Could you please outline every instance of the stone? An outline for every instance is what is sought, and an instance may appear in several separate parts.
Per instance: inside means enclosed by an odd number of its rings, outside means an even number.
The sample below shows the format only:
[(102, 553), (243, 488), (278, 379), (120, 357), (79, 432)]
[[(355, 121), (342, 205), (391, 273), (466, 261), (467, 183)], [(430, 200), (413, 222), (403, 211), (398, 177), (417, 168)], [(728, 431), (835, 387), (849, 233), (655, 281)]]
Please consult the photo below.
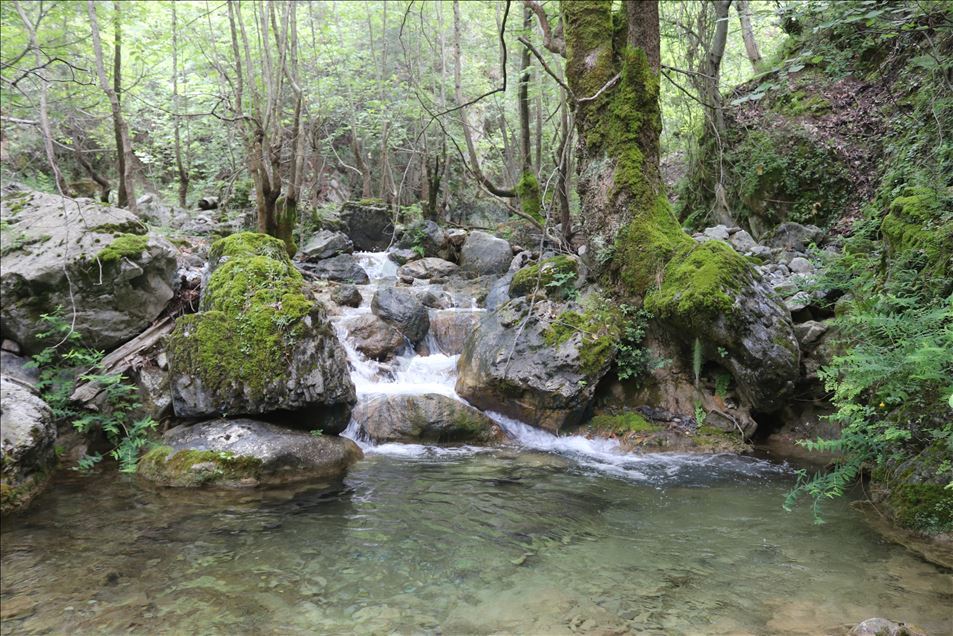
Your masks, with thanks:
[(450, 242), (445, 232), (432, 220), (421, 220), (413, 223), (406, 228), (396, 246), (401, 249), (409, 249), (424, 257), (438, 257), (444, 259), (448, 258), (450, 254)]
[(352, 241), (354, 249), (358, 251), (384, 251), (392, 241), (394, 229), (391, 212), (383, 201), (371, 201), (344, 202), (339, 217), (343, 226), (343, 230)]
[(359, 307), (363, 301), (362, 295), (357, 287), (351, 284), (343, 284), (335, 287), (331, 293), (331, 298), (333, 302), (341, 306), (352, 307)]
[(764, 245), (789, 251), (800, 252), (805, 252), (812, 243), (819, 243), (823, 237), (823, 232), (819, 227), (812, 225), (804, 225), (794, 222), (785, 222), (770, 230), (762, 237), (760, 242)]
[(444, 278), (454, 273), (458, 269), (458, 265), (440, 258), (432, 257), (427, 257), (410, 262), (400, 267), (398, 271), (398, 277), (405, 278), (427, 280), (433, 278)]
[(31, 361), (27, 358), (15, 354), (5, 350), (0, 350), (0, 368), (5, 376), (12, 378), (22, 383), (35, 388), (36, 383), (39, 378), (39, 372), (35, 367), (29, 366)]
[(47, 404), (35, 394), (30, 386), (6, 375), (0, 375), (0, 449), (3, 459), (0, 468), (0, 513), (4, 514), (26, 507), (48, 482), (56, 463), (54, 448), (56, 433), (52, 412)]
[(352, 417), (367, 438), (377, 443), (396, 442), (412, 443), (427, 442), (450, 443), (483, 443), (499, 441), (504, 438), (502, 431), (490, 418), (473, 407), (447, 396), (436, 394), (418, 395), (382, 395), (363, 400), (355, 407)]
[(794, 325), (795, 334), (803, 350), (808, 349), (818, 342), (823, 335), (827, 333), (828, 327), (827, 323), (812, 320)]
[(147, 453), (139, 462), (138, 473), (144, 478), (162, 485), (177, 487), (191, 487), (207, 485), (235, 487), (278, 484), (304, 480), (335, 479), (342, 477), (351, 466), (364, 456), (360, 448), (349, 439), (326, 434), (315, 434), (321, 428), (316, 424), (311, 432), (286, 429), (275, 425), (250, 419), (220, 419), (193, 425), (180, 425), (166, 432), (160, 441), (160, 445)]
[(801, 274), (808, 274), (814, 272), (814, 266), (810, 261), (802, 257), (794, 257), (788, 264), (788, 268), (792, 273)]
[(406, 288), (386, 287), (377, 291), (373, 297), (371, 307), (374, 314), (395, 327), (415, 345), (425, 338), (430, 327), (428, 311), (412, 292)]
[(361, 285), (369, 283), (369, 277), (355, 256), (351, 254), (340, 254), (340, 255), (314, 262), (298, 263), (297, 267), (308, 277), (314, 279), (320, 279)]
[(724, 225), (715, 225), (717, 226), (706, 228), (702, 234), (712, 239), (724, 241), (728, 241), (729, 237), (728, 228)]
[(138, 218), (126, 210), (105, 206), (86, 199), (78, 200), (26, 190), (6, 192), (0, 204), (0, 215), (6, 225), (0, 236), (0, 328), (3, 337), (15, 340), (27, 354), (37, 353), (46, 345), (37, 335), (44, 330), (41, 315), (63, 312), (89, 347), (108, 351), (137, 335), (156, 319), (173, 297), (177, 251), (165, 238), (149, 232)]
[(258, 415), (294, 412), (327, 419), (324, 429), (343, 428), (356, 395), (349, 374), (345, 350), (333, 332), (323, 306), (306, 297), (304, 281), (289, 259), (282, 240), (260, 234), (240, 233), (215, 242), (210, 253), (211, 276), (198, 313), (181, 316), (167, 342), (173, 407), (177, 417), (212, 417), (222, 415)]
[(509, 272), (508, 274), (498, 279), (493, 283), (484, 300), (484, 304), (487, 310), (494, 311), (510, 300), (509, 290), (516, 272)]
[(197, 203), (198, 209), (205, 211), (215, 209), (219, 207), (219, 201), (218, 197), (214, 196), (206, 196), (199, 199)]
[(394, 327), (377, 316), (371, 314), (367, 314), (350, 319), (345, 325), (349, 339), (357, 351), (371, 359), (379, 361), (385, 361), (391, 359), (401, 351), (406, 345), (405, 337)]
[(788, 311), (793, 313), (802, 310), (811, 305), (812, 301), (812, 297), (811, 294), (805, 291), (800, 291), (789, 297), (784, 300), (784, 304)]
[(447, 238), (450, 244), (455, 247), (461, 247), (465, 241), (468, 234), (466, 230), (458, 228), (447, 229), (446, 232)]
[(399, 265), (403, 265), (421, 257), (418, 253), (410, 249), (395, 249), (388, 252), (388, 259)]
[(481, 409), (497, 411), (531, 425), (555, 432), (580, 423), (591, 404), (597, 384), (609, 369), (613, 351), (603, 346), (603, 342), (592, 342), (589, 336), (575, 329), (559, 329), (556, 322), (566, 311), (583, 312), (582, 308), (574, 304), (560, 304), (547, 300), (530, 303), (526, 297), (512, 300), (483, 318), (467, 339), (458, 363), (457, 393), (471, 404)]
[(863, 621), (854, 627), (849, 631), (848, 636), (927, 636), (926, 632), (917, 626), (903, 623), (898, 623), (882, 618), (872, 618)]
[(436, 292), (430, 289), (424, 289), (421, 291), (417, 291), (418, 300), (426, 307), (432, 309), (445, 309), (450, 308), (453, 304), (452, 298), (448, 292), (439, 290)]
[(298, 253), (299, 260), (311, 262), (329, 258), (342, 254), (348, 254), (354, 251), (354, 246), (350, 238), (342, 232), (326, 230), (320, 230), (315, 234), (311, 236)]
[(760, 258), (764, 260), (768, 260), (773, 256), (772, 248), (762, 245), (754, 245), (750, 250), (751, 255)]
[(449, 311), (433, 311), (430, 318), (430, 333), (439, 352), (445, 355), (457, 355), (462, 353), (467, 338), (475, 329), (485, 314), (481, 311), (468, 311), (453, 310)]
[(513, 256), (510, 244), (505, 240), (481, 231), (474, 231), (469, 233), (461, 249), (460, 262), (462, 270), (479, 275), (486, 275), (490, 274), (501, 275), (507, 272)]
[(739, 230), (730, 235), (729, 242), (736, 251), (743, 254), (751, 252), (758, 245), (747, 231), (738, 229)]

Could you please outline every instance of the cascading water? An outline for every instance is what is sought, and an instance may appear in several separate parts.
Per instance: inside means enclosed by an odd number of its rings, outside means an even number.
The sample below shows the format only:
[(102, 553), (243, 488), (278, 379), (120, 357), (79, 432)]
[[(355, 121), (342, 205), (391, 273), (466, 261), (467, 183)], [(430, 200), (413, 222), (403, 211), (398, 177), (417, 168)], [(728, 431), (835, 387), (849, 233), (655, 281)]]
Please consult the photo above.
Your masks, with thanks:
[[(433, 333), (428, 333), (422, 348), (429, 355), (420, 355), (408, 344), (391, 362), (379, 362), (369, 359), (356, 350), (348, 336), (348, 323), (355, 317), (371, 312), (371, 302), (376, 290), (397, 283), (397, 265), (388, 259), (386, 252), (363, 252), (357, 254), (359, 262), (368, 274), (369, 284), (359, 286), (363, 300), (358, 308), (345, 308), (333, 321), (338, 336), (346, 350), (359, 401), (381, 394), (421, 395), (434, 393), (464, 401), (455, 391), (458, 355), (448, 355), (442, 351)], [(718, 471), (746, 473), (773, 472), (784, 469), (768, 463), (741, 457), (676, 454), (636, 455), (622, 452), (615, 440), (568, 435), (559, 436), (492, 411), (486, 411), (487, 415), (501, 427), (513, 444), (522, 449), (564, 456), (582, 468), (641, 482), (656, 482), (701, 469), (716, 462)], [(481, 447), (465, 446), (451, 448), (417, 444), (389, 443), (375, 446), (353, 420), (342, 434), (358, 443), (366, 452), (411, 457), (429, 456), (440, 457), (471, 454), (489, 450)], [(431, 310), (431, 319), (439, 312), (480, 311), (474, 298), (456, 295), (454, 308)], [(431, 290), (443, 291), (440, 286), (430, 285)]]

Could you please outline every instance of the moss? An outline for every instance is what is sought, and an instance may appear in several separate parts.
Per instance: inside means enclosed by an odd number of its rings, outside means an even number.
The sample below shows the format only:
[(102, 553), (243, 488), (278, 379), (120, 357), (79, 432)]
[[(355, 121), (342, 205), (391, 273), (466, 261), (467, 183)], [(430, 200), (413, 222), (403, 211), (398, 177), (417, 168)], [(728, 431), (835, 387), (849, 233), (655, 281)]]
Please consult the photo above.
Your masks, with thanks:
[(664, 196), (658, 196), (651, 207), (637, 211), (630, 222), (624, 227), (617, 238), (615, 250), (622, 280), (630, 291), (636, 294), (642, 294), (657, 284), (662, 277), (667, 263), (677, 255), (686, 253), (694, 246), (694, 242), (681, 228), (671, 210), (670, 204)]
[(294, 256), (297, 250), (297, 246), (293, 237), (294, 229), (298, 219), (298, 214), (297, 203), (289, 200), (283, 196), (276, 201), (276, 236), (284, 242), (289, 257)]
[(539, 221), (542, 222), (540, 192), (539, 183), (536, 175), (531, 172), (524, 172), (516, 185), (516, 191), (520, 202), (521, 210), (525, 213)]
[(147, 249), (148, 237), (137, 234), (119, 234), (102, 250), (98, 253), (97, 258), (104, 263), (119, 261), (123, 258), (138, 256)]
[(662, 426), (649, 421), (638, 412), (628, 412), (620, 415), (600, 415), (593, 417), (589, 424), (590, 430), (616, 435), (622, 435), (628, 433), (651, 433), (663, 430)]
[(930, 483), (907, 483), (899, 486), (892, 491), (889, 497), (889, 504), (898, 522), (905, 527), (920, 532), (933, 534), (953, 531), (953, 490), (947, 489), (942, 484)]
[(582, 311), (568, 310), (561, 313), (547, 328), (543, 333), (544, 339), (549, 346), (556, 347), (561, 346), (577, 335), (582, 339), (579, 348), (581, 369), (586, 375), (595, 376), (610, 363), (614, 357), (621, 337), (621, 316), (612, 304), (592, 300), (589, 307)]
[(912, 187), (904, 190), (903, 194), (892, 201), (889, 207), (889, 211), (881, 223), (881, 230), (891, 256), (895, 258), (913, 252), (920, 252), (926, 259), (926, 268), (936, 275), (945, 277), (948, 272), (953, 249), (953, 215), (946, 211), (937, 191), (931, 188), (921, 187)]
[(820, 115), (831, 111), (831, 103), (821, 95), (806, 93), (803, 89), (788, 93), (784, 93), (771, 105), (771, 110), (780, 114), (787, 116), (795, 117), (805, 115)]
[(683, 256), (672, 259), (666, 268), (661, 286), (647, 295), (645, 299), (645, 309), (660, 317), (680, 319), (685, 324), (698, 325), (711, 320), (721, 314), (730, 314), (734, 311), (735, 299), (740, 291), (750, 284), (753, 270), (746, 260), (727, 245), (719, 241), (709, 241), (697, 244)]
[(370, 207), (386, 207), (386, 202), (380, 198), (370, 197), (368, 198), (363, 198), (357, 201), (357, 205), (361, 206)]
[[(291, 263), (280, 239), (244, 232), (214, 243), (213, 250), (218, 257), (229, 256), (228, 260), (215, 269), (202, 300), (203, 313), (180, 317), (168, 343), (174, 371), (192, 374), (199, 378), (205, 387), (221, 395), (230, 393), (239, 385), (249, 392), (252, 399), (262, 395), (269, 386), (282, 382), (287, 375), (287, 345), (298, 337), (302, 319), (309, 314), (315, 304), (303, 294), (303, 278)], [(261, 252), (276, 254), (277, 258), (261, 255)]]
[(557, 280), (570, 276), (576, 277), (577, 271), (577, 264), (574, 258), (564, 255), (558, 255), (551, 258), (545, 259), (538, 263), (519, 270), (513, 277), (509, 290), (511, 296), (521, 296), (531, 293), (537, 286), (538, 280), (539, 289), (545, 292), (547, 287)]
[(120, 223), (106, 223), (95, 226), (88, 230), (91, 232), (106, 234), (128, 234), (143, 235), (147, 233), (148, 228), (145, 224), (138, 220), (134, 219)]
[(222, 452), (189, 449), (177, 451), (169, 446), (158, 446), (145, 454), (140, 460), (138, 466), (139, 473), (150, 480), (170, 486), (189, 487), (218, 482), (238, 482), (249, 479), (257, 480), (260, 476), (262, 461), (254, 457)]

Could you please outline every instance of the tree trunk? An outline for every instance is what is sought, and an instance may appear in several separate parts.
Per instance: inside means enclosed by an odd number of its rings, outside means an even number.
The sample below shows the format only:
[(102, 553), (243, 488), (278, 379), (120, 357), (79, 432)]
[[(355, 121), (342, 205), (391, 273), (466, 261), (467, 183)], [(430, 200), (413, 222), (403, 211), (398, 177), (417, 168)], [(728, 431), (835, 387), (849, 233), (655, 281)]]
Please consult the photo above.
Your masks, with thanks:
[(189, 176), (183, 162), (182, 156), (180, 134), (180, 125), (178, 85), (178, 57), (177, 18), (175, 2), (171, 4), (172, 14), (172, 46), (173, 68), (172, 74), (173, 92), (173, 100), (174, 150), (177, 172), (179, 182), (178, 189), (178, 205), (185, 209), (189, 183)]
[[(529, 48), (524, 46), (521, 53), (520, 73), (518, 87), (518, 101), (520, 148), (520, 178), (516, 187), (522, 211), (538, 220), (542, 221), (539, 181), (533, 164), (531, 140), (531, 124), (530, 119), (529, 86), (531, 75), (531, 60)], [(528, 29), (531, 25), (533, 15), (529, 7), (524, 6), (524, 29)]]
[(757, 43), (751, 19), (751, 9), (749, 0), (735, 0), (735, 5), (741, 26), (742, 37), (746, 51), (747, 56), (755, 73), (759, 73), (761, 69), (761, 55)]

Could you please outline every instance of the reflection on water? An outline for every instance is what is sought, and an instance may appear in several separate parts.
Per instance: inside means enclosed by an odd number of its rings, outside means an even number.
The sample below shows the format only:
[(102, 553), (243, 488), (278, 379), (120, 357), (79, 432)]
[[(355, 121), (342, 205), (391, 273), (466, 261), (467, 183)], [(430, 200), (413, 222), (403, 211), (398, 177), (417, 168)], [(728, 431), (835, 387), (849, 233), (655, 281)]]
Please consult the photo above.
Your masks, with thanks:
[(641, 469), (658, 477), (647, 481), (617, 478), (552, 454), (506, 451), (473, 454), (373, 454), (355, 467), (343, 484), (294, 490), (239, 492), (160, 490), (114, 476), (64, 478), (25, 515), (3, 522), (1, 587), (5, 633), (255, 633), (626, 634), (843, 634), (845, 626), (875, 615), (916, 623), (937, 634), (953, 631), (951, 577), (897, 546), (882, 542), (843, 502), (828, 506), (827, 526), (814, 527), (806, 513), (783, 513), (779, 504), (791, 476), (757, 462), (711, 460), (647, 463)]

